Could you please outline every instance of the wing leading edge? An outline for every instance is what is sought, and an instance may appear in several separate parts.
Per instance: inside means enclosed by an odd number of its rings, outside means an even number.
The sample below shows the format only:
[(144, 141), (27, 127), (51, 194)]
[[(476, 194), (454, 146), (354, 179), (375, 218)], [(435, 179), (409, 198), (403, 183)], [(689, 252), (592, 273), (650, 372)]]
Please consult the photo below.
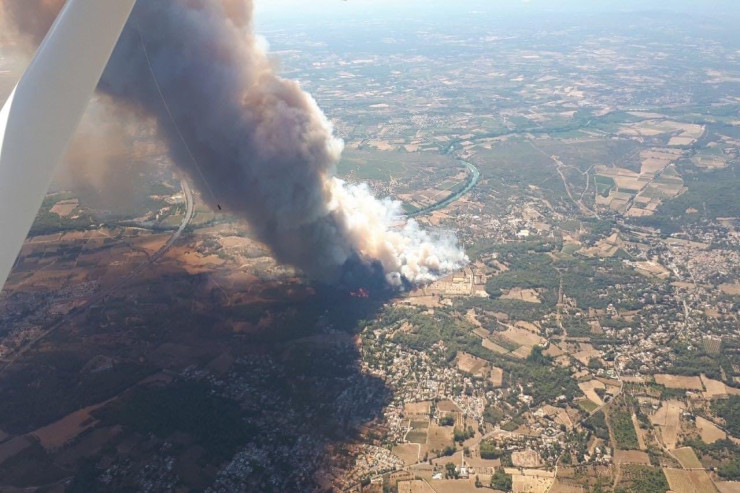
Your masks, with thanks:
[(0, 112), (0, 287), (4, 284), (50, 184), (55, 167), (65, 152), (68, 144), (79, 123), (136, 0), (68, 0), (37, 52), (33, 60)]

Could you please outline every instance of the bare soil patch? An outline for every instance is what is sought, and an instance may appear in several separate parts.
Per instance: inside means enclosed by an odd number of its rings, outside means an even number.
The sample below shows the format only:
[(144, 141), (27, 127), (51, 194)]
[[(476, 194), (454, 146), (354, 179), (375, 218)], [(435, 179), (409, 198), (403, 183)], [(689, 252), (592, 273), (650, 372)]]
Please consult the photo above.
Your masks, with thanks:
[(548, 347), (544, 352), (545, 355), (554, 358), (556, 358), (566, 353), (559, 347), (559, 346), (551, 342)]
[(706, 376), (702, 374), (701, 376), (701, 380), (706, 390), (702, 395), (707, 399), (727, 397), (727, 388), (723, 382), (711, 379)]
[(531, 353), (531, 346), (521, 346), (510, 354), (520, 359), (526, 359)]
[(503, 469), (506, 474), (515, 475), (520, 475), (536, 477), (549, 478), (555, 478), (555, 474), (553, 471), (549, 471), (541, 469), (523, 469), (517, 468), (507, 467)]
[(712, 422), (700, 416), (696, 416), (696, 425), (700, 433), (701, 438), (705, 443), (710, 444), (714, 443), (717, 441), (727, 439), (727, 434)]
[(531, 347), (538, 344), (543, 344), (545, 341), (541, 336), (534, 334), (528, 330), (518, 327), (510, 326), (507, 330), (501, 333), (501, 335), (515, 343)]
[(50, 212), (56, 214), (61, 217), (68, 217), (79, 205), (78, 199), (71, 199), (67, 200), (62, 200), (56, 203), (50, 210)]
[(171, 249), (167, 257), (174, 257), (179, 261), (185, 271), (192, 275), (210, 271), (214, 268), (224, 265), (225, 261), (216, 255), (209, 255), (205, 256), (187, 247), (177, 247)]
[(638, 273), (642, 274), (649, 277), (656, 277), (660, 279), (666, 279), (670, 276), (671, 272), (669, 270), (659, 263), (654, 261), (644, 261), (640, 262), (634, 262), (633, 264)]
[(438, 296), (433, 296), (410, 296), (397, 301), (397, 303), (402, 304), (425, 307), (429, 308), (433, 308), (442, 306)]
[(604, 383), (594, 379), (587, 382), (582, 382), (578, 384), (579, 387), (588, 399), (599, 406), (603, 405), (605, 403), (603, 401), (595, 391), (596, 388), (603, 389), (607, 388)]
[(82, 435), (78, 441), (73, 442), (73, 445), (63, 448), (61, 453), (57, 459), (60, 465), (67, 468), (71, 468), (78, 464), (80, 459), (91, 456), (97, 453), (107, 444), (118, 435), (122, 432), (122, 427), (116, 425), (115, 427), (97, 428), (86, 434)]
[(474, 308), (470, 308), (466, 313), (466, 319), (478, 329), (481, 329), (487, 333), (488, 331), (484, 329), (483, 329), (482, 325), (478, 319)]
[(94, 425), (96, 421), (90, 414), (95, 410), (104, 405), (104, 403), (82, 409), (70, 414), (56, 422), (35, 431), (32, 434), (38, 438), (41, 444), (45, 449), (50, 450), (56, 449), (75, 438)]
[(492, 384), (496, 387), (501, 387), (503, 384), (503, 377), (504, 373), (503, 369), (496, 367), (492, 367), (489, 379)]
[(469, 480), (438, 480), (431, 483), (435, 492), (440, 493), (480, 493), (480, 489), (476, 488), (473, 480), (467, 479)]
[(411, 465), (417, 463), (421, 458), (419, 456), (420, 446), (416, 444), (411, 443), (409, 444), (401, 444), (397, 445), (392, 449), (392, 453), (398, 457), (403, 460), (406, 465)]
[(483, 347), (499, 354), (506, 354), (510, 352), (506, 349), (487, 338), (482, 338), (482, 345)]
[(251, 239), (239, 236), (225, 236), (220, 238), (219, 239), (219, 243), (225, 248), (230, 249), (234, 249), (247, 248), (253, 246), (255, 242)]
[(664, 445), (669, 449), (675, 449), (678, 440), (678, 436), (681, 430), (680, 421), (680, 414), (684, 407), (683, 403), (679, 401), (665, 401), (657, 412), (650, 416), (650, 420), (654, 425), (660, 427), (661, 435)]
[(536, 290), (532, 289), (527, 289), (515, 288), (510, 290), (506, 293), (501, 296), (502, 299), (517, 300), (526, 302), (539, 304), (541, 301), (539, 294)]
[(434, 493), (434, 491), (425, 481), (421, 480), (413, 480), (411, 481), (404, 481), (398, 483), (398, 493)]
[(734, 283), (728, 283), (719, 285), (719, 289), (726, 294), (735, 296), (740, 295), (740, 285), (739, 281)]
[(695, 139), (691, 137), (680, 136), (676, 136), (671, 138), (668, 144), (670, 146), (687, 146), (693, 144), (695, 141)]
[(576, 484), (572, 484), (561, 479), (556, 479), (555, 483), (549, 491), (549, 493), (586, 493), (586, 490), (581, 486)]
[(678, 459), (682, 466), (686, 469), (704, 468), (695, 453), (691, 447), (683, 447), (677, 449), (673, 451), (673, 455)]
[(638, 439), (638, 443), (640, 450), (646, 450), (647, 448), (645, 441), (645, 432), (640, 428), (638, 420), (636, 414), (633, 412), (631, 417), (632, 419), (633, 426), (635, 430)]
[(171, 235), (152, 235), (152, 236), (144, 238), (134, 241), (133, 244), (136, 248), (139, 248), (144, 250), (151, 255), (155, 253), (161, 249), (166, 243)]
[(674, 493), (713, 493), (716, 491), (710, 478), (706, 472), (702, 470), (694, 470), (690, 471), (675, 469), (665, 468), (664, 472), (670, 487)]
[(659, 374), (654, 376), (656, 383), (663, 385), (668, 388), (675, 389), (697, 390), (701, 391), (704, 389), (700, 377), (688, 376), (683, 376), (663, 374)]
[(441, 451), (446, 447), (452, 445), (454, 428), (452, 426), (444, 427), (439, 427), (436, 423), (432, 423), (428, 431), (427, 445), (429, 450), (436, 450)]
[(598, 358), (601, 356), (601, 352), (595, 349), (591, 349), (589, 350), (585, 350), (574, 353), (573, 357), (579, 361), (584, 365), (588, 365), (592, 358)]
[(540, 326), (537, 324), (529, 322), (523, 321), (517, 321), (517, 322), (513, 324), (517, 327), (518, 327), (522, 328), (531, 332), (534, 334), (539, 336), (540, 332)]
[(713, 157), (703, 157), (697, 156), (692, 159), (692, 161), (695, 165), (700, 168), (711, 169), (720, 169), (725, 168), (729, 165), (726, 160), (719, 156)]
[(464, 352), (459, 352), (456, 361), (458, 369), (464, 372), (474, 375), (481, 375), (488, 365), (487, 361), (483, 359)]
[(681, 156), (681, 152), (674, 149), (659, 149), (655, 149), (645, 150), (640, 153), (642, 163), (641, 170), (641, 174), (649, 174), (653, 175), (664, 168), (669, 164), (677, 159)]
[(444, 400), (437, 403), (437, 409), (442, 412), (449, 412), (460, 413), (461, 411), (459, 407), (451, 400)]
[(428, 415), (430, 412), (430, 401), (422, 401), (424, 402), (406, 403), (404, 405), (404, 412), (408, 415)]
[(520, 467), (534, 468), (539, 467), (543, 464), (539, 453), (531, 449), (520, 451), (516, 451), (512, 453), (512, 461), (515, 466)]
[(513, 480), (513, 487), (512, 491), (515, 493), (547, 493), (550, 489), (555, 481), (554, 478), (539, 477), (533, 476), (514, 475), (512, 478)]
[(610, 237), (600, 240), (592, 247), (583, 248), (578, 252), (581, 254), (590, 257), (611, 257), (615, 255), (623, 245), (623, 243), (618, 233), (614, 233)]
[(649, 457), (647, 453), (642, 451), (626, 450), (616, 450), (614, 453), (614, 462), (618, 464), (637, 464), (650, 465), (650, 461)]
[(740, 482), (735, 481), (733, 482), (715, 482), (715, 485), (721, 493), (740, 493)]

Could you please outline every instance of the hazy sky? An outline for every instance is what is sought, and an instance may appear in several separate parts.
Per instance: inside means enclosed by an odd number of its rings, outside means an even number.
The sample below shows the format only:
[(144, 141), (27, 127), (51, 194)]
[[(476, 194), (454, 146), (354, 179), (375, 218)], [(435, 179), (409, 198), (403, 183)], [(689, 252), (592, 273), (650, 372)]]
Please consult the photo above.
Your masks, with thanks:
[(720, 17), (730, 14), (736, 15), (740, 14), (740, 0), (456, 0), (310, 0), (255, 0), (258, 23), (271, 23), (282, 20), (301, 20), (323, 18), (334, 21), (343, 17), (356, 18), (365, 15), (375, 17), (379, 16), (410, 17), (420, 14), (427, 16), (448, 16), (479, 12), (491, 15), (508, 15), (533, 16), (551, 13), (572, 13), (583, 12), (592, 13), (626, 11), (662, 11), (675, 13), (688, 12)]
[(460, 0), (456, 1), (444, 0), (313, 0), (309, 2), (304, 0), (255, 0), (258, 12), (274, 14), (287, 11), (318, 12), (336, 12), (343, 9), (350, 11), (366, 10), (371, 11), (381, 9), (386, 10), (395, 8), (405, 10), (409, 8), (430, 9), (435, 8), (464, 10), (468, 8), (484, 8), (488, 10), (517, 11), (608, 11), (637, 9), (642, 10), (655, 9), (671, 11), (697, 11), (712, 12), (719, 8), (740, 11), (740, 1), (734, 0)]

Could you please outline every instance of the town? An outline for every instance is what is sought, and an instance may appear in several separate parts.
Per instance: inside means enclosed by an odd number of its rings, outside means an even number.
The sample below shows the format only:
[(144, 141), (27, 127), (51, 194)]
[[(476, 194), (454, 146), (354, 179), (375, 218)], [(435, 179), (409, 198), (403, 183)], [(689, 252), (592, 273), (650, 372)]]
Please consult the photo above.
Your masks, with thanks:
[(172, 166), (165, 150), (150, 141), (153, 129), (142, 123), (132, 148), (132, 175), (143, 194), (124, 213), (102, 205), (99, 193), (56, 184), (49, 193), (0, 299), (0, 489), (11, 491), (341, 491), (383, 493), (496, 491), (524, 493), (635, 492), (740, 492), (740, 199), (737, 195), (740, 135), (740, 52), (719, 40), (730, 24), (700, 24), (678, 15), (669, 22), (645, 11), (619, 36), (618, 20), (598, 15), (582, 23), (556, 17), (540, 26), (477, 12), (446, 20), (422, 13), (402, 28), (370, 18), (330, 26), (304, 19), (292, 30), (268, 22), (261, 26), (284, 77), (297, 80), (314, 96), (346, 144), (336, 175), (351, 183), (367, 183), (376, 195), (399, 201), (406, 216), (431, 231), (454, 232), (470, 263), (446, 278), (400, 291), (367, 287), (358, 292), (312, 282), (294, 268), (279, 264), (242, 221), (213, 209)]

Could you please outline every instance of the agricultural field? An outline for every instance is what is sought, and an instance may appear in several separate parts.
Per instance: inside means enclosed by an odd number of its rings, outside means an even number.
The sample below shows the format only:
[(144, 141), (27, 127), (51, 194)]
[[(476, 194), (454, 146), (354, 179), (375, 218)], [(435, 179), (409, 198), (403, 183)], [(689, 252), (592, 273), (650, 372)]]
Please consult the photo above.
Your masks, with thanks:
[(675, 449), (678, 442), (679, 435), (681, 431), (681, 413), (685, 406), (682, 402), (676, 401), (667, 401), (662, 403), (661, 407), (650, 418), (651, 423), (655, 426), (659, 428), (661, 441), (666, 448), (671, 449)]
[(672, 453), (679, 461), (684, 469), (702, 469), (704, 468), (691, 447), (680, 447), (682, 448), (675, 449)]
[(404, 406), (404, 410), (407, 415), (415, 415), (419, 416), (424, 415), (429, 415), (431, 407), (431, 402), (424, 401), (422, 402), (407, 402)]
[(433, 422), (430, 426), (427, 433), (428, 438), (426, 442), (429, 451), (441, 451), (453, 443), (454, 433), (454, 428), (451, 426), (439, 426)]
[(630, 450), (639, 449), (639, 442), (632, 417), (633, 411), (632, 403), (627, 401), (624, 397), (616, 398), (614, 403), (609, 406), (608, 417), (613, 435), (616, 442), (615, 447), (622, 450)]
[(434, 493), (435, 490), (426, 482), (422, 480), (415, 480), (411, 481), (403, 481), (398, 483), (398, 493)]
[(512, 453), (512, 460), (513, 464), (517, 467), (530, 468), (536, 468), (541, 466), (542, 462), (541, 458), (537, 452), (533, 450), (529, 449), (528, 450), (518, 451)]
[[(601, 1), (613, 14), (563, 15), (517, 16), (482, 0), (472, 0), (468, 10), (448, 2), (433, 2), (419, 10), (406, 2), (367, 8), (345, 1), (316, 17), (285, 11), (262, 18), (273, 2), (258, 2), (257, 34), (269, 39), (277, 76), (300, 82), (327, 117), (307, 130), (319, 145), (302, 149), (325, 165), (324, 122), (345, 145), (334, 176), (351, 186), (366, 187), (378, 198), (399, 201), (404, 216), (384, 215), (375, 234), (358, 240), (354, 210), (344, 210), (331, 200), (316, 212), (337, 242), (336, 277), (308, 274), (274, 253), (303, 246), (263, 241), (284, 226), (278, 218), (263, 229), (214, 205), (224, 191), (215, 183), (211, 193), (171, 162), (182, 149), (167, 149), (150, 123), (136, 124), (129, 155), (102, 187), (76, 186), (77, 173), (64, 173), (45, 199), (0, 301), (0, 491), (45, 491), (65, 482), (72, 491), (336, 491), (366, 493), (491, 491), (652, 493), (735, 489), (740, 475), (740, 382), (738, 320), (740, 297), (740, 56), (736, 53), (737, 17), (694, 1), (656, 8)], [(382, 266), (417, 263), (416, 241), (431, 261), (422, 279), (389, 283)], [(0, 39), (0, 91), (12, 89), (11, 62)], [(437, 268), (458, 247), (470, 261), (458, 269)], [(363, 239), (393, 248), (381, 258)], [(335, 220), (352, 231), (346, 239), (331, 224)], [(691, 3), (701, 16), (680, 13)], [(536, 10), (519, 1), (510, 8)]]
[(457, 365), (460, 370), (466, 373), (478, 376), (483, 374), (487, 370), (490, 365), (486, 360), (474, 356), (467, 353), (462, 352), (457, 355)]
[(84, 408), (67, 416), (56, 422), (34, 431), (32, 435), (38, 439), (40, 444), (47, 450), (54, 450), (61, 447), (89, 429), (95, 426), (99, 422), (91, 415), (94, 411), (102, 407), (105, 403)]
[[(715, 338), (704, 338), (703, 345), (705, 350), (708, 354), (712, 354), (716, 355), (721, 353), (721, 344), (722, 343), (721, 339)], [(740, 290), (739, 293), (740, 295)]]
[(604, 402), (596, 391), (598, 389), (604, 390), (607, 387), (604, 383), (598, 380), (594, 379), (587, 382), (583, 382), (578, 384), (579, 387), (587, 398), (598, 407), (604, 404)]
[[(703, 374), (702, 373), (701, 378), (702, 383), (706, 389), (703, 395), (705, 398), (710, 400), (716, 398), (726, 398), (728, 395), (728, 389), (724, 382), (712, 379)], [(737, 389), (735, 389), (729, 388), (729, 393)]]
[(614, 460), (616, 464), (633, 464), (650, 465), (650, 458), (648, 454), (644, 452), (632, 450), (616, 450), (614, 453)]
[(714, 483), (720, 493), (740, 493), (740, 482), (733, 482), (717, 481)]
[(622, 467), (622, 475), (617, 486), (617, 491), (623, 491), (631, 493), (664, 493), (669, 489), (669, 485), (665, 475), (661, 469), (648, 466), (632, 465), (626, 465)]
[(427, 444), (427, 430), (416, 430), (416, 429), (408, 432), (405, 438), (408, 442), (416, 444)]
[(665, 468), (664, 472), (670, 486), (671, 490), (677, 493), (711, 493), (716, 492), (715, 486), (705, 471), (701, 470), (697, 470), (689, 471), (677, 469)]
[(655, 376), (655, 382), (668, 388), (675, 389), (696, 390), (700, 391), (705, 390), (700, 377), (681, 376), (675, 375), (660, 374)]
[(489, 379), (491, 383), (492, 383), (494, 387), (501, 387), (503, 384), (504, 372), (502, 368), (493, 367), (491, 370)]
[(403, 460), (405, 464), (410, 465), (415, 464), (424, 457), (420, 455), (420, 448), (418, 444), (414, 443), (409, 443), (405, 444), (399, 444), (393, 447), (392, 452), (393, 454)]
[(515, 493), (547, 493), (550, 489), (554, 482), (554, 479), (550, 478), (535, 477), (522, 475), (512, 475), (513, 483), (513, 487), (512, 491)]
[(717, 441), (726, 439), (727, 437), (725, 432), (712, 422), (701, 416), (696, 416), (696, 425), (700, 433), (702, 441), (708, 444), (711, 444)]

